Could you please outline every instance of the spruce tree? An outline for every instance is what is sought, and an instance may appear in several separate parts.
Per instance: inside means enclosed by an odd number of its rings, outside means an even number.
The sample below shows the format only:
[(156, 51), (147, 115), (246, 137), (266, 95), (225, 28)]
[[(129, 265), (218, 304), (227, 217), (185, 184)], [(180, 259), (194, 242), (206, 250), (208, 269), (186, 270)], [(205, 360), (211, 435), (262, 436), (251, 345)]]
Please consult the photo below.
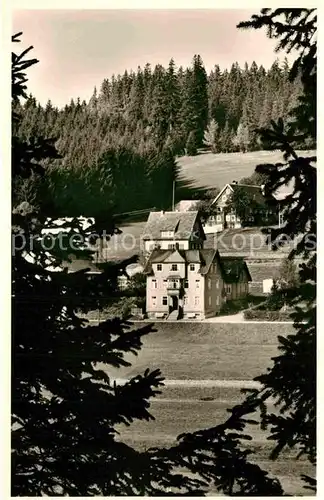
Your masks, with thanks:
[(197, 132), (194, 130), (192, 130), (189, 134), (187, 139), (186, 146), (186, 154), (190, 156), (192, 156), (196, 155), (198, 150), (197, 145), (198, 144), (197, 137)]
[(233, 144), (238, 147), (239, 151), (243, 153), (247, 153), (250, 143), (251, 140), (250, 135), (249, 128), (247, 124), (243, 122), (240, 122), (238, 126), (236, 134), (233, 140)]
[(195, 55), (193, 59), (192, 79), (192, 83), (191, 94), (193, 102), (196, 118), (197, 143), (198, 147), (201, 147), (203, 143), (204, 131), (206, 127), (208, 119), (208, 104), (207, 81), (207, 76), (206, 71), (204, 67), (202, 59), (200, 55)]
[(204, 133), (204, 137), (203, 141), (204, 145), (205, 145), (210, 148), (212, 153), (216, 153), (220, 152), (220, 146), (219, 127), (216, 121), (213, 119), (208, 125), (208, 126)]

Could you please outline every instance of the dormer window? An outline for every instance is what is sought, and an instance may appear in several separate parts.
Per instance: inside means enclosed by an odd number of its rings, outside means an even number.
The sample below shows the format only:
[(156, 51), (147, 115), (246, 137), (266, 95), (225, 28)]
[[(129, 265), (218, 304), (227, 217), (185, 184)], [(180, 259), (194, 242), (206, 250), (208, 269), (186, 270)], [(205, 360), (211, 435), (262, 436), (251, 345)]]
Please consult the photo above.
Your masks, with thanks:
[(174, 236), (174, 231), (161, 231), (161, 238), (173, 238)]

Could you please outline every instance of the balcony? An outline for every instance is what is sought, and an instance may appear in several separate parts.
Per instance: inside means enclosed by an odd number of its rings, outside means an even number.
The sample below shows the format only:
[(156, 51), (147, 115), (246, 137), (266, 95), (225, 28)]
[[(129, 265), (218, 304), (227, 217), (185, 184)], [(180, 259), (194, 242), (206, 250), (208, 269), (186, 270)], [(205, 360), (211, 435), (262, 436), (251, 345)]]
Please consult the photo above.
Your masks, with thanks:
[(173, 292), (178, 293), (179, 291), (182, 287), (180, 278), (168, 278), (167, 283), (167, 287), (166, 287), (169, 292)]

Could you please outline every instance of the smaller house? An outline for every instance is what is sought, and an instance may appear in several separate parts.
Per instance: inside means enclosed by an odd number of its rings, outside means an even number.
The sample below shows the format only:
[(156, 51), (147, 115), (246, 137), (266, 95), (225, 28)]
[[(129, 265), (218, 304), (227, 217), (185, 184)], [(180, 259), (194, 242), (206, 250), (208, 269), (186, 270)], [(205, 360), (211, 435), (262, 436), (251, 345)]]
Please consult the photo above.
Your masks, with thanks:
[[(265, 196), (263, 190), (263, 186), (255, 185), (248, 185), (236, 183), (235, 182), (225, 185), (218, 195), (214, 199), (211, 204), (216, 209), (215, 214), (208, 219), (204, 227), (205, 234), (219, 232), (225, 229), (237, 229), (242, 227), (242, 221), (236, 212), (234, 207), (229, 207), (228, 204), (230, 198), (237, 188), (242, 189), (248, 194), (250, 198), (261, 204), (266, 204), (269, 200)], [(268, 207), (264, 214), (264, 223), (268, 223), (276, 211), (276, 207)], [(257, 218), (255, 213), (251, 210), (248, 222), (252, 225), (254, 225)]]
[(203, 243), (206, 238), (204, 232), (202, 224), (197, 211), (167, 212), (161, 211), (159, 212), (151, 212), (148, 219), (141, 238), (142, 242), (142, 246), (145, 253), (150, 253), (155, 249), (168, 250), (178, 248), (182, 250), (186, 250), (199, 249), (203, 247)]
[(246, 263), (242, 257), (237, 257), (223, 256), (221, 259), (222, 268), (224, 283), (224, 293), (226, 301), (236, 300), (245, 296), (248, 294), (248, 283), (252, 281), (252, 278), (249, 271), (248, 267)]

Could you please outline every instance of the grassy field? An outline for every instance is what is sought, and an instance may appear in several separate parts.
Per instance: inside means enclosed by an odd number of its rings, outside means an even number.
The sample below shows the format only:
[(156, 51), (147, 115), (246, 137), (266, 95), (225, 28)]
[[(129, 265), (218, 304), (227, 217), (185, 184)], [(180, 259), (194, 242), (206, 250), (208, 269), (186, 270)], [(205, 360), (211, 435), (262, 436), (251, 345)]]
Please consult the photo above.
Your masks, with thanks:
[[(139, 449), (145, 449), (155, 446), (168, 446), (175, 442), (177, 436), (183, 432), (189, 432), (216, 425), (224, 420), (228, 414), (226, 410), (243, 399), (239, 387), (249, 387), (253, 377), (265, 371), (272, 363), (271, 358), (278, 354), (277, 343), (277, 335), (286, 336), (294, 331), (291, 324), (231, 324), (185, 323), (177, 324), (159, 323), (154, 326), (155, 331), (143, 337), (143, 347), (138, 356), (130, 355), (126, 358), (134, 364), (129, 368), (107, 370), (105, 366), (97, 367), (106, 370), (112, 378), (127, 378), (137, 374), (141, 374), (148, 368), (152, 369), (160, 368), (167, 382), (159, 396), (152, 401), (151, 408), (155, 421), (149, 422), (137, 422), (129, 427), (120, 426), (121, 439)], [(311, 467), (303, 460), (296, 461), (290, 453), (284, 453), (276, 463), (269, 460), (271, 445), (265, 435), (257, 426), (249, 429), (254, 437), (252, 446), (254, 451), (253, 459), (261, 466), (269, 470), (280, 479), (287, 494), (305, 494), (299, 478), (301, 474), (313, 474)], [(136, 323), (135, 328), (142, 324)]]
[[(180, 173), (180, 179), (184, 180), (193, 188), (213, 188), (217, 186), (221, 188), (227, 183), (234, 181), (232, 180), (240, 181), (241, 178), (250, 176), (255, 171), (255, 167), (259, 164), (266, 163), (274, 163), (282, 161), (282, 153), (278, 151), (273, 152), (267, 151), (255, 151), (257, 152), (239, 153), (224, 153), (218, 154), (206, 153), (191, 157), (185, 156), (178, 159), (178, 163), (181, 168)], [(290, 187), (282, 189), (282, 192), (289, 191)], [(308, 152), (305, 151), (301, 153), (305, 156)]]
[[(154, 327), (155, 331), (143, 338), (143, 348), (139, 356), (129, 355), (128, 360), (133, 363), (131, 367), (123, 369), (113, 370), (109, 374), (118, 377), (129, 377), (143, 371), (147, 368), (153, 369), (160, 368), (165, 379), (226, 380), (251, 380), (265, 369), (271, 363), (271, 357), (277, 354), (277, 335), (286, 335), (293, 331), (291, 324), (278, 324), (262, 325), (256, 324), (198, 323), (156, 323)], [(136, 327), (141, 324), (136, 323)]]

